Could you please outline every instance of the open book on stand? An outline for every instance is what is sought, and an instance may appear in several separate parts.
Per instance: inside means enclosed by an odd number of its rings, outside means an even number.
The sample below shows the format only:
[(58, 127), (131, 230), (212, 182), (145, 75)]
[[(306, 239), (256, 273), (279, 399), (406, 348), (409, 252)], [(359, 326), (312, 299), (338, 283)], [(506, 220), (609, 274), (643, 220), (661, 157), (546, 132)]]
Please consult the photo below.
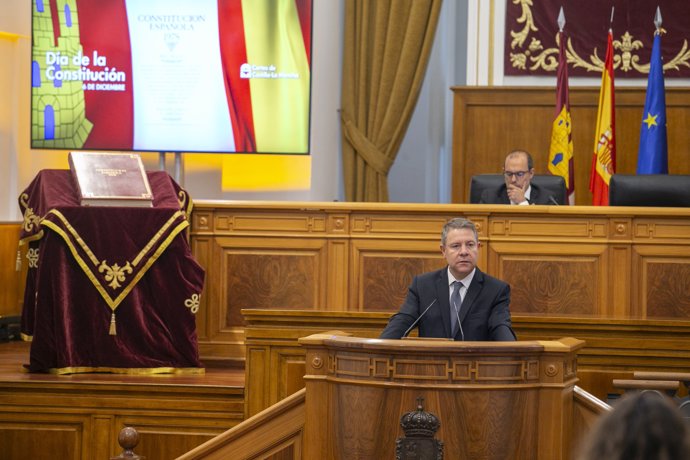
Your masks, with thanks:
[(153, 196), (140, 155), (132, 153), (78, 152), (70, 152), (68, 157), (70, 169), (78, 187), (80, 198), (81, 206), (113, 206), (136, 207), (151, 207)]

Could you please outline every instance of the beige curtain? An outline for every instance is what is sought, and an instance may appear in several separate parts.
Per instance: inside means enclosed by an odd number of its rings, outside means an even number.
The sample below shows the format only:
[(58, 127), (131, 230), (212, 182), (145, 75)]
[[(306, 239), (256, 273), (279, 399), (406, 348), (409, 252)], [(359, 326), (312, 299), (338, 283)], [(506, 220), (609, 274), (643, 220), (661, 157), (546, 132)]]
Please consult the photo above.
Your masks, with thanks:
[(388, 201), (387, 176), (396, 156), (413, 112), (426, 69), (441, 6), (441, 0), (346, 0), (341, 119), (343, 138), (342, 144), (345, 197), (347, 201)]

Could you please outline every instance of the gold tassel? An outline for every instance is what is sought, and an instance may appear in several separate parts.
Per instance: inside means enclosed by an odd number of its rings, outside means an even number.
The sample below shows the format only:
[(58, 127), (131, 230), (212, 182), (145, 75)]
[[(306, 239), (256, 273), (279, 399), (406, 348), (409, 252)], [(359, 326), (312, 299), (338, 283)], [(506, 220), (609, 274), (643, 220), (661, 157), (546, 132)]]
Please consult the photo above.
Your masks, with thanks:
[(15, 271), (21, 271), (22, 261), (21, 254), (21, 250), (19, 249), (18, 248), (16, 262), (15, 267)]
[(115, 313), (113, 312), (111, 316), (110, 326), (109, 331), (109, 335), (117, 335), (116, 330), (116, 324)]

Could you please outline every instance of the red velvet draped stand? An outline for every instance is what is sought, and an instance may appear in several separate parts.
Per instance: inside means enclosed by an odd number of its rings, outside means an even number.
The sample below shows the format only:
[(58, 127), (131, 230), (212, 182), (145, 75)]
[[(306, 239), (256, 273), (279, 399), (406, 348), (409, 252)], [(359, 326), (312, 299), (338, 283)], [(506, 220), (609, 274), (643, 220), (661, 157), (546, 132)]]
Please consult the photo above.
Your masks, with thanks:
[(69, 170), (42, 170), (18, 199), (24, 216), (21, 243), (28, 244), (27, 261), (29, 265), (22, 318), (22, 336), (31, 342), (29, 371), (63, 374), (81, 372), (154, 373), (186, 372), (201, 373), (203, 369), (199, 360), (195, 322), (204, 279), (204, 271), (193, 259), (186, 235), (191, 202), (185, 191), (164, 172), (147, 172), (154, 198), (152, 208), (124, 207), (80, 207), (75, 183)]

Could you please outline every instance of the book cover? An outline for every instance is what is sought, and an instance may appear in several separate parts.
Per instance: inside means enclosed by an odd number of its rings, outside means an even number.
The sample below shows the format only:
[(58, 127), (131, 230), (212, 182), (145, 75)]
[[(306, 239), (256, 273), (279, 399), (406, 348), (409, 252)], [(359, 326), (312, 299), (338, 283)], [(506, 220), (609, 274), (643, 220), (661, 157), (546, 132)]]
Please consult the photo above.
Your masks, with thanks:
[(121, 153), (87, 152), (69, 152), (69, 164), (80, 194), (79, 198), (82, 206), (102, 206), (151, 207), (153, 197), (146, 173), (140, 155), (133, 153)]

